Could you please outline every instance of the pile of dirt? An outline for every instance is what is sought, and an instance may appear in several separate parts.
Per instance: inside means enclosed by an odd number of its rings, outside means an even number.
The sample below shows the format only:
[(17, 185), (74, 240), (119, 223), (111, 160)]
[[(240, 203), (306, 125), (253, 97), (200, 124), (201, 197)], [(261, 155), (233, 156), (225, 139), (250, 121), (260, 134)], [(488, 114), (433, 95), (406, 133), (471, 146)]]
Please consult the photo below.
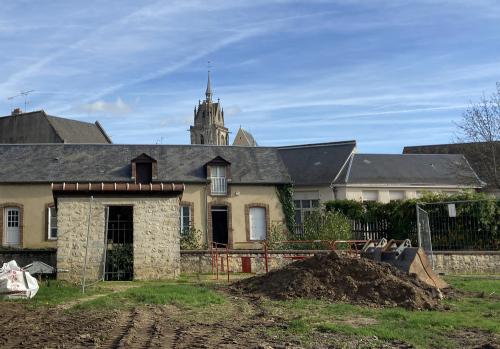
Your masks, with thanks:
[(403, 272), (388, 264), (375, 262), (370, 260), (340, 256), (334, 252), (329, 254), (317, 255), (307, 259), (294, 262), (280, 269), (261, 275), (239, 281), (232, 286), (234, 291), (281, 300), (300, 298), (307, 298), (322, 299), (374, 306), (400, 306), (410, 309), (435, 309), (440, 308), (439, 302), (440, 292), (422, 283), (415, 278)]

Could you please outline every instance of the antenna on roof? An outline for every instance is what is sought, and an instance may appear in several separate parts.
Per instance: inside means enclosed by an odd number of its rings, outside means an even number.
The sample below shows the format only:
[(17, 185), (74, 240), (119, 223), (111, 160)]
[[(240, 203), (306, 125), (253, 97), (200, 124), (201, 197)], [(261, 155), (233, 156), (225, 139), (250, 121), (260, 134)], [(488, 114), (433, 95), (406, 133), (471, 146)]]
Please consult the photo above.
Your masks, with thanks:
[(31, 93), (35, 91), (36, 90), (28, 90), (26, 91), (22, 91), (18, 94), (7, 98), (10, 102), (11, 100), (10, 109), (11, 107), (11, 112), (13, 111), (12, 102), (12, 100), (18, 97), (23, 96), (24, 96), (24, 111), (27, 112), (27, 106), (29, 103), (27, 96)]

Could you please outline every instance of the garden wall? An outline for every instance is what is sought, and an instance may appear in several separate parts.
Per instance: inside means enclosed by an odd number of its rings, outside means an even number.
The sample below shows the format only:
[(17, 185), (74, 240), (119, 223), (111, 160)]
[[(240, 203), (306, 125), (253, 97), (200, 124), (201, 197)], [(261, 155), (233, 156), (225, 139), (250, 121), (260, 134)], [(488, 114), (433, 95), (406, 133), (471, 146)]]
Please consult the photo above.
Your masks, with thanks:
[(435, 270), (440, 273), (449, 274), (493, 274), (500, 275), (500, 251), (437, 251), (435, 254)]
[[(451, 274), (493, 274), (500, 275), (500, 251), (474, 251), (470, 252), (458, 251), (445, 251), (443, 252), (435, 252), (435, 260), (436, 264), (435, 268), (438, 273)], [(248, 272), (248, 263), (252, 273), (265, 273), (265, 259), (262, 251), (248, 250), (231, 250), (229, 253), (229, 269), (233, 272), (244, 272), (244, 267)], [(209, 251), (181, 251), (181, 273), (210, 273), (212, 270), (212, 257)], [(314, 251), (310, 250), (302, 251), (269, 251), (269, 268), (274, 269), (280, 267), (303, 257), (307, 257), (312, 256), (317, 253), (327, 253), (330, 251), (318, 250)], [(219, 270), (225, 271), (227, 262), (225, 253), (219, 256)]]

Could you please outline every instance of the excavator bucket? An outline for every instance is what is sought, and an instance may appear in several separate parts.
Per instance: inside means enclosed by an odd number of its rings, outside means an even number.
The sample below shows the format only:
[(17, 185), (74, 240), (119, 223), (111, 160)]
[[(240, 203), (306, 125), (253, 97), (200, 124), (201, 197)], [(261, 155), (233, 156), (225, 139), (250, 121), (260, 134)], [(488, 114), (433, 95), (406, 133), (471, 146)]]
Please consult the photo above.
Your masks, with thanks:
[(388, 241), (383, 239), (378, 242), (368, 242), (363, 248), (361, 252), (361, 256), (375, 261), (388, 263), (401, 270), (409, 274), (416, 275), (417, 279), (430, 286), (441, 289), (449, 287), (450, 286), (434, 272), (425, 252), (422, 248), (412, 247), (409, 240), (400, 241), (392, 240)]

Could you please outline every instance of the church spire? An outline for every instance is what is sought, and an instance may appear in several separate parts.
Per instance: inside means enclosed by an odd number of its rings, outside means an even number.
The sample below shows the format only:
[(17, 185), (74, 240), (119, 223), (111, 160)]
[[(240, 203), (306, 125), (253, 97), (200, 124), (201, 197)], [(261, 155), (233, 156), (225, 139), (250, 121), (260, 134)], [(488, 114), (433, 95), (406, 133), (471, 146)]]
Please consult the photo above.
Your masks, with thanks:
[(211, 78), (210, 80), (210, 70), (208, 70), (208, 79), (206, 93), (205, 92), (207, 101), (211, 101), (212, 99)]

